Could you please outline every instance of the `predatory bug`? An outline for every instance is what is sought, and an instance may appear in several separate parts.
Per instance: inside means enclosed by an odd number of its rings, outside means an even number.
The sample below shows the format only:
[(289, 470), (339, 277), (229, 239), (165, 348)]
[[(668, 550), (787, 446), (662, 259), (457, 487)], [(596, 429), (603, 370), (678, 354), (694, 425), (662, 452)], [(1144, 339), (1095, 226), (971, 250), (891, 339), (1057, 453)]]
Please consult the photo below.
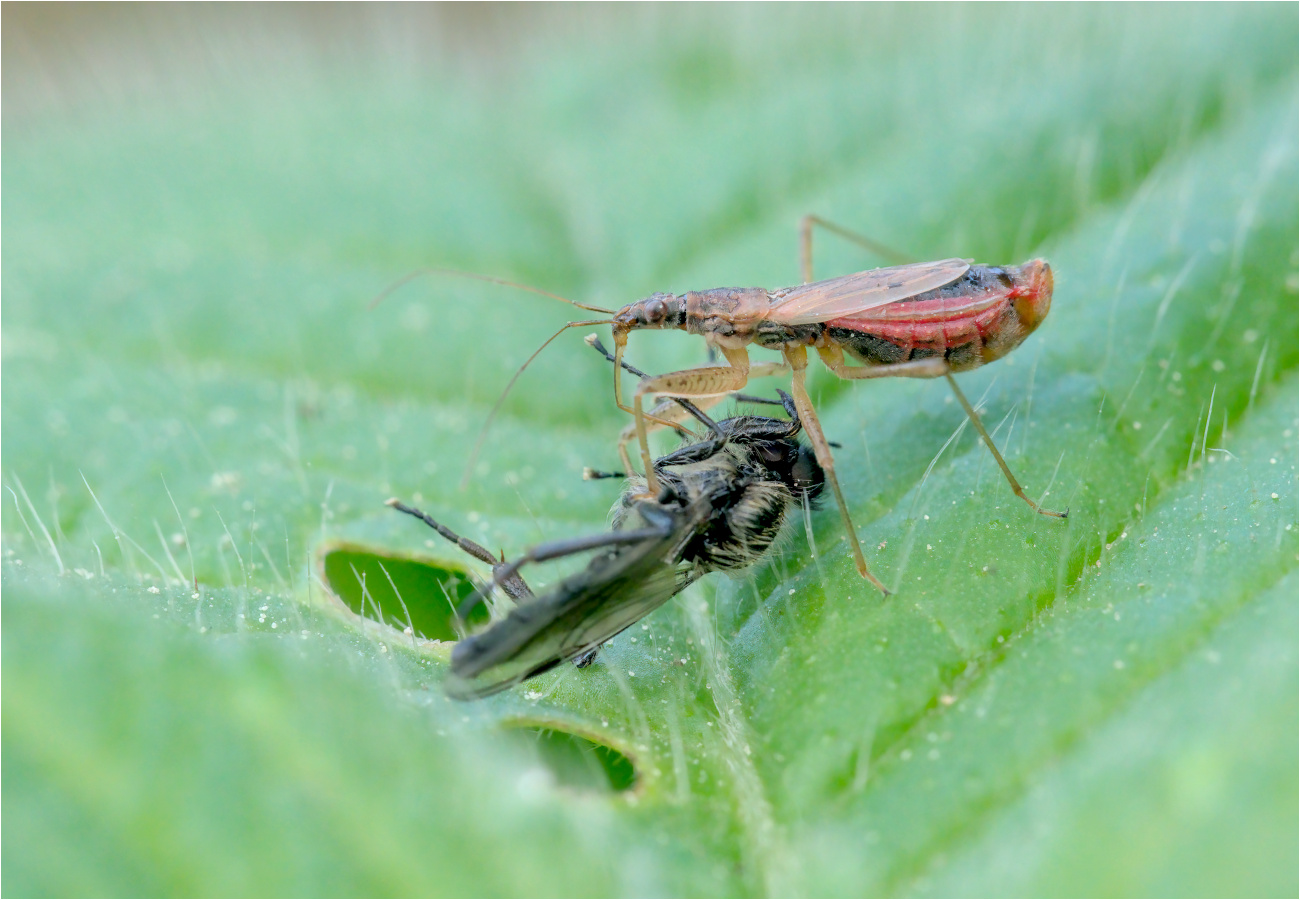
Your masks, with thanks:
[[(805, 217), (802, 227), (804, 285), (783, 289), (719, 288), (676, 295), (661, 292), (624, 307), (613, 316), (614, 357), (620, 359), (631, 331), (646, 329), (676, 329), (699, 335), (721, 352), (729, 365), (681, 370), (641, 381), (629, 406), (624, 402), (619, 369), (615, 370), (615, 403), (633, 415), (650, 495), (658, 489), (648, 447), (644, 398), (666, 396), (697, 399), (738, 391), (754, 376), (791, 371), (794, 402), (840, 510), (858, 571), (884, 593), (887, 589), (869, 572), (835, 472), (833, 458), (805, 386), (808, 350), (813, 347), (824, 364), (841, 379), (945, 376), (968, 417), (995, 458), (1015, 494), (1040, 514), (1063, 518), (1069, 513), (1043, 509), (1026, 495), (952, 375), (998, 359), (1019, 345), (1045, 318), (1050, 308), (1054, 277), (1047, 262), (1038, 258), (1019, 266), (972, 265), (969, 260), (953, 259), (880, 268), (812, 283), (811, 236), (813, 225), (822, 225), (869, 246), (875, 245), (815, 217)], [(781, 352), (784, 362), (751, 365), (746, 348), (751, 344)], [(862, 365), (846, 365), (846, 353)]]
[[(612, 324), (615, 362), (620, 362), (631, 331), (647, 329), (677, 329), (702, 336), (729, 364), (684, 370), (641, 380), (628, 407), (623, 398), (620, 366), (615, 367), (614, 399), (621, 410), (632, 414), (649, 496), (658, 488), (647, 441), (648, 423), (680, 429), (677, 423), (643, 407), (645, 396), (700, 400), (737, 392), (753, 377), (791, 372), (793, 401), (839, 507), (857, 570), (885, 594), (889, 591), (869, 571), (834, 469), (832, 453), (805, 387), (809, 347), (836, 376), (851, 380), (887, 377), (945, 377), (964, 411), (993, 456), (1015, 494), (1039, 514), (1063, 518), (1069, 513), (1043, 509), (1026, 495), (952, 375), (994, 361), (1014, 349), (1044, 320), (1050, 308), (1054, 279), (1048, 262), (1037, 258), (1019, 266), (973, 265), (964, 258), (900, 265), (812, 282), (812, 228), (819, 225), (884, 255), (898, 256), (863, 237), (810, 215), (801, 224), (803, 285), (784, 289), (722, 288), (676, 294), (658, 293), (614, 311), (586, 305), (538, 289), (497, 278), (441, 269), (422, 271), (457, 275), (529, 290), (613, 318), (567, 324), (548, 339), (516, 372), (484, 424), (469, 460), (467, 478), (491, 422), (513, 383), (538, 354), (567, 328), (590, 324)], [(751, 344), (782, 353), (783, 362), (751, 365), (746, 347)], [(846, 353), (862, 364), (846, 364)]]
[[(715, 423), (696, 408), (694, 414), (708, 425), (712, 434), (653, 461), (658, 490), (648, 497), (643, 479), (634, 475), (613, 509), (612, 532), (539, 545), (509, 564), (414, 508), (392, 498), (387, 505), (423, 521), (461, 549), (492, 566), (493, 580), (456, 612), (462, 627), (472, 607), (497, 585), (518, 603), (507, 615), (482, 631), (458, 641), (452, 653), (451, 673), (443, 685), (451, 697), (464, 700), (489, 696), (572, 659), (580, 669), (590, 665), (601, 645), (654, 610), (704, 575), (717, 570), (739, 571), (761, 559), (779, 537), (794, 510), (815, 503), (824, 486), (823, 472), (813, 452), (796, 439), (801, 427), (797, 409), (788, 394), (781, 395), (790, 421), (753, 415), (732, 417)], [(566, 578), (547, 593), (535, 596), (519, 573), (525, 564), (556, 559), (598, 550), (586, 568)]]

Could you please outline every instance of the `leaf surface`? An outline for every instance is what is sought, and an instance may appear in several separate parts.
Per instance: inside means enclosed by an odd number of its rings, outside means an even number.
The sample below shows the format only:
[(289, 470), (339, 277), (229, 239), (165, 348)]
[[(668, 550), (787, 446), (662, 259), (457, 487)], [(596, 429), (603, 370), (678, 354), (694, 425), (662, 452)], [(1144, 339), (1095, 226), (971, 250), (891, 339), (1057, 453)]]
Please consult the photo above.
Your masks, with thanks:
[[(318, 67), (294, 55), (135, 102), (91, 102), (7, 118), (4, 220), (4, 890), (6, 894), (871, 895), (1296, 893), (1297, 889), (1297, 100), (1294, 8), (959, 9), (834, 9), (797, 17), (785, 10), (625, 13), (595, 23), (614, 43), (564, 36), (520, 54), (495, 80), (445, 64), (414, 71), (361, 54)], [(714, 575), (609, 644), (590, 670), (562, 669), (480, 704), (443, 698), (447, 648), (400, 625), (436, 620), (481, 569), (382, 501), (397, 494), (494, 550), (601, 531), (616, 487), (579, 474), (616, 465), (608, 367), (571, 332), (542, 354), (509, 397), (463, 492), (458, 486), (475, 434), (516, 366), (575, 311), (551, 300), (461, 278), (426, 276), (367, 310), (367, 302), (404, 273), (433, 264), (521, 281), (612, 308), (659, 290), (796, 283), (795, 223), (811, 211), (922, 258), (1050, 259), (1057, 277), (1051, 316), (1014, 355), (960, 380), (1031, 496), (1071, 510), (1066, 523), (1037, 517), (1013, 496), (941, 381), (845, 385), (819, 371), (812, 386), (872, 568), (895, 592), (884, 599), (855, 575), (833, 509), (798, 522), (778, 554), (739, 580)], [(704, 361), (698, 338), (649, 332), (632, 338), (631, 359), (651, 372)], [(852, 244), (818, 236), (817, 277), (883, 264)], [(383, 611), (362, 619), (326, 591), (329, 585)], [(529, 573), (536, 588), (561, 575), (560, 567)]]

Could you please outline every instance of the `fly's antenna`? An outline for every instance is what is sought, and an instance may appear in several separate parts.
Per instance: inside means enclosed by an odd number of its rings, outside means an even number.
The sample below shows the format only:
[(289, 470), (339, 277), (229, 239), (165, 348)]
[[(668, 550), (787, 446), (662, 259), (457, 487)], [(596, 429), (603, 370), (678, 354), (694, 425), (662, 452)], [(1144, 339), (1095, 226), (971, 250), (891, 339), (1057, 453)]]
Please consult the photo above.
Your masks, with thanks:
[(614, 315), (616, 311), (581, 303), (542, 289), (501, 278), (446, 268), (431, 267), (419, 269), (399, 279), (380, 292), (370, 303), (368, 308), (373, 309), (391, 294), (407, 284), (419, 278), (434, 274), (449, 275), (513, 288), (558, 300), (584, 310), (610, 315)]
[(491, 425), (510, 391), (524, 371), (541, 353), (553, 341), (570, 328), (606, 324), (611, 324), (610, 320), (588, 320), (567, 323), (547, 339), (516, 371), (494, 405), (479, 433), (470, 454), (460, 485), (462, 491), (468, 484), (478, 457)]

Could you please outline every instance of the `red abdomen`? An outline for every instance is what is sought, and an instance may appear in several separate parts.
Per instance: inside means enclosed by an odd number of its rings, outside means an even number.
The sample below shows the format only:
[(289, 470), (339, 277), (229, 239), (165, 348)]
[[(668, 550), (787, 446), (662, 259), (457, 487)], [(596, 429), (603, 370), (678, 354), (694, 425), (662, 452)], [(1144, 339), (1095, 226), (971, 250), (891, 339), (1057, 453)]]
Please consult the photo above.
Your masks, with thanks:
[(1044, 319), (1050, 306), (1053, 283), (1050, 267), (1039, 259), (1017, 267), (972, 266), (966, 275), (951, 285), (825, 322), (833, 339), (868, 364), (883, 364), (939, 355), (947, 356), (955, 369), (967, 369), (998, 358), (1017, 346)]

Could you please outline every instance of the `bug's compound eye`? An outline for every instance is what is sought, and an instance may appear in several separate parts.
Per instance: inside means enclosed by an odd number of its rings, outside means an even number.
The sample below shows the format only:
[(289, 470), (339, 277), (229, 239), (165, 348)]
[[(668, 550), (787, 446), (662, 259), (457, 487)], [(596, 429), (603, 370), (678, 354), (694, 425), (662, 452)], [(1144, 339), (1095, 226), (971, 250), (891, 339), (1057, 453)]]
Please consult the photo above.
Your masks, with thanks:
[(666, 315), (667, 310), (666, 305), (660, 297), (652, 297), (644, 304), (644, 312), (648, 323), (652, 324), (656, 324), (663, 321)]

